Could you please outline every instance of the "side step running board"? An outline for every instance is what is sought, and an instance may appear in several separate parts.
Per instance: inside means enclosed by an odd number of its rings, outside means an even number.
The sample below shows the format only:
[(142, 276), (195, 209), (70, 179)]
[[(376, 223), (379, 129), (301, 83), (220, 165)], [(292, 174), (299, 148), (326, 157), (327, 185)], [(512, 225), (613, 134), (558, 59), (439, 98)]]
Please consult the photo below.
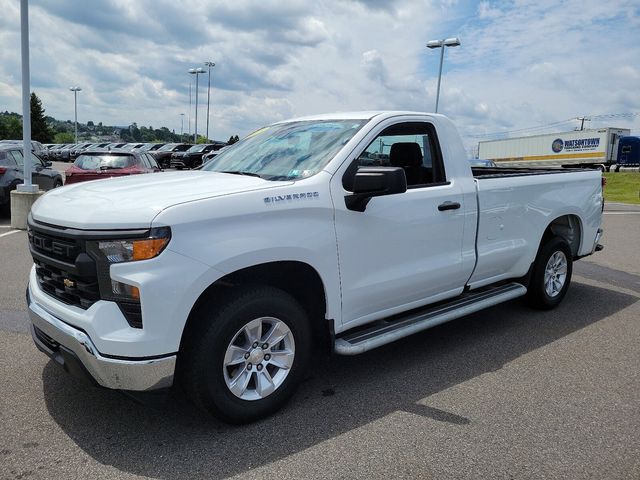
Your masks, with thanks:
[(376, 322), (375, 326), (354, 332), (347, 332), (344, 336), (336, 338), (334, 346), (335, 352), (342, 355), (356, 355), (389, 343), (412, 334), (506, 301), (525, 295), (527, 290), (524, 286), (518, 283), (511, 283), (479, 292), (471, 292), (458, 297), (452, 301), (438, 306), (412, 313), (403, 317), (395, 317), (393, 321)]

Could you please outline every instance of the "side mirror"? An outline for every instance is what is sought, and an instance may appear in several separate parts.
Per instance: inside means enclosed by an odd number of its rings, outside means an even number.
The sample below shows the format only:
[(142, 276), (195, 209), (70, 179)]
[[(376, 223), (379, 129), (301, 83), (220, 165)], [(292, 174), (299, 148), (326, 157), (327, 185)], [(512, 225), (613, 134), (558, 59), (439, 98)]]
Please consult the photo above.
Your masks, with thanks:
[(345, 202), (347, 209), (355, 211), (364, 212), (369, 201), (372, 197), (382, 196), (406, 192), (407, 188), (406, 176), (404, 170), (399, 167), (360, 167), (355, 173), (352, 184), (352, 188), (353, 194), (345, 196)]

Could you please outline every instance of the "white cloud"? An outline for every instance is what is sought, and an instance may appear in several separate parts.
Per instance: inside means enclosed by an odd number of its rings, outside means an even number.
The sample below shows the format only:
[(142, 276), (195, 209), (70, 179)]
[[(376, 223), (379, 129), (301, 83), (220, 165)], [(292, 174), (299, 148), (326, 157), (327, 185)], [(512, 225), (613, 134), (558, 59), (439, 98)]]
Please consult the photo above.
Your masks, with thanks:
[[(439, 54), (424, 47), (427, 40), (459, 35), (463, 45), (446, 50), (440, 105), (441, 112), (452, 116), (470, 146), (475, 142), (473, 135), (555, 122), (583, 114), (617, 113), (640, 110), (640, 98), (637, 94), (640, 48), (637, 31), (640, 24), (637, 2), (630, 0), (556, 2), (551, 0), (527, 0), (473, 3), (430, 0), (365, 1), (275, 2), (193, 0), (178, 2), (167, 0), (113, 0), (98, 3), (66, 0), (33, 1), (30, 9), (32, 86), (42, 99), (48, 114), (64, 120), (72, 117), (73, 103), (68, 87), (74, 83), (83, 86), (79, 99), (79, 119), (122, 125), (135, 123), (180, 129), (180, 113), (188, 111), (189, 68), (213, 59), (210, 128), (221, 140), (235, 133), (243, 135), (263, 124), (289, 117), (331, 111), (386, 109), (432, 110), (435, 99)], [(0, 0), (0, 103), (2, 109), (20, 110), (19, 13), (15, 0)], [(200, 88), (199, 126), (204, 124), (206, 89)], [(638, 129), (638, 119), (617, 119), (615, 124)], [(200, 77), (200, 86), (206, 85), (206, 75)]]

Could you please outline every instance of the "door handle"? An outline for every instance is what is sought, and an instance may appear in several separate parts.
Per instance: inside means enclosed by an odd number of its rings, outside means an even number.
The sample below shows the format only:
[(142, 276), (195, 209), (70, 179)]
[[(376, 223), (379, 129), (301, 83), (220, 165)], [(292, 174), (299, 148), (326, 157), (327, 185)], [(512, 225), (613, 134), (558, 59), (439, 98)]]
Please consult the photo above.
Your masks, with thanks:
[(438, 210), (440, 211), (451, 210), (455, 210), (460, 208), (461, 206), (459, 202), (446, 201), (438, 206)]

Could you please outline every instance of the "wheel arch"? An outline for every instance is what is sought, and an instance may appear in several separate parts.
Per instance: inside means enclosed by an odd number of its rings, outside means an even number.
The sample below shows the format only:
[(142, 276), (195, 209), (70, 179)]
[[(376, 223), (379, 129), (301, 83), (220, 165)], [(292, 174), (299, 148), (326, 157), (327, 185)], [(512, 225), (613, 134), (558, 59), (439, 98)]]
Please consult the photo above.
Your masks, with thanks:
[(564, 239), (569, 245), (573, 257), (578, 256), (583, 239), (583, 229), (582, 222), (579, 216), (575, 214), (566, 214), (556, 218), (548, 224), (542, 236), (538, 251), (551, 237), (558, 236)]
[(243, 268), (223, 276), (207, 287), (200, 295), (192, 307), (183, 330), (180, 345), (181, 351), (191, 332), (196, 330), (196, 319), (200, 317), (197, 313), (208, 304), (212, 302), (221, 301), (231, 290), (250, 285), (269, 285), (284, 291), (296, 299), (305, 310), (310, 320), (313, 335), (322, 342), (323, 346), (329, 345), (333, 334), (333, 322), (325, 318), (328, 307), (326, 289), (320, 276), (316, 269), (306, 263), (298, 261), (274, 261)]

